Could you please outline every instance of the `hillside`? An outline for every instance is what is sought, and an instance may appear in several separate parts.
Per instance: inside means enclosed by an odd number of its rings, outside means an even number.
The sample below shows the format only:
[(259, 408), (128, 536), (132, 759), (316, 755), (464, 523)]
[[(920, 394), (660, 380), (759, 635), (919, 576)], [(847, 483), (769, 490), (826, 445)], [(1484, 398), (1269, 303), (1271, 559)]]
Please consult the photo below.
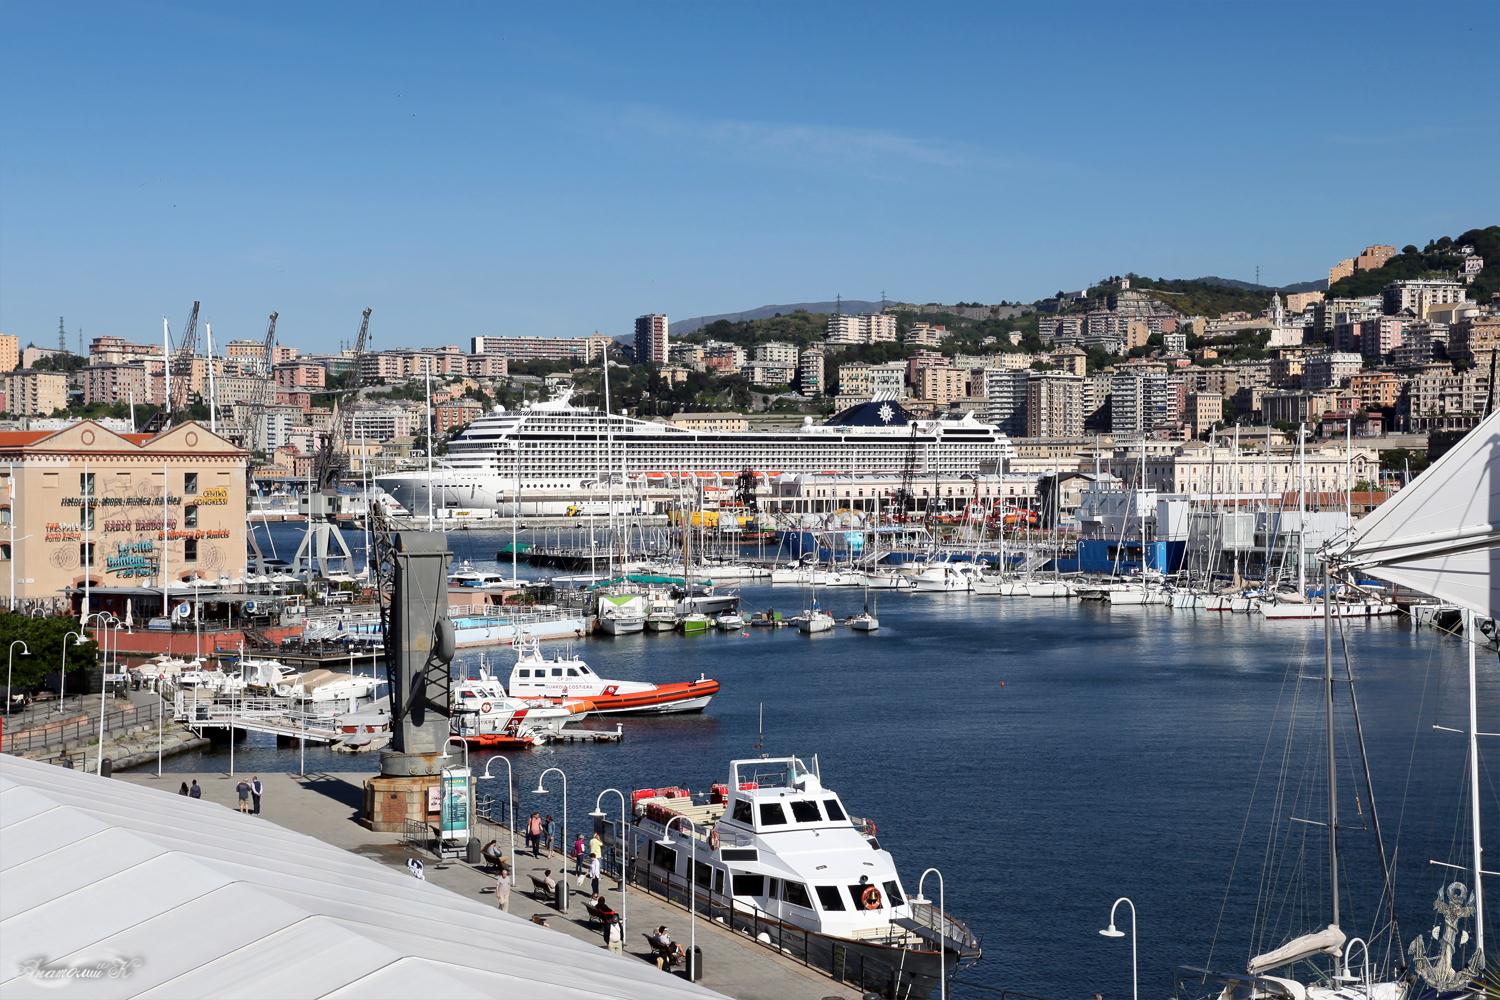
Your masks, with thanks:
[(832, 311), (831, 307), (825, 312), (812, 312), (800, 309), (784, 314), (747, 319), (716, 318), (690, 332), (679, 335), (676, 323), (672, 324), (673, 334), (680, 340), (690, 342), (713, 340), (729, 342), (745, 347), (765, 341), (788, 341), (803, 347), (822, 342), (826, 328), (828, 314)]
[(671, 331), (674, 337), (692, 333), (714, 322), (724, 320), (734, 322), (764, 319), (800, 312), (812, 314), (832, 314), (837, 306), (846, 314), (866, 314), (880, 311), (881, 303), (877, 301), (853, 300), (846, 299), (839, 303), (832, 301), (765, 305), (742, 311), (694, 317), (671, 321)]
[(1422, 250), (1410, 244), (1380, 268), (1356, 273), (1333, 284), (1328, 291), (1329, 297), (1357, 297), (1379, 294), (1386, 284), (1395, 280), (1431, 277), (1454, 277), (1462, 265), (1463, 257), (1453, 248), (1463, 245), (1472, 245), (1478, 255), (1485, 259), (1487, 265), (1469, 289), (1469, 299), (1477, 301), (1486, 301), (1500, 289), (1500, 226), (1491, 226), (1481, 229), (1472, 229), (1452, 238), (1446, 236), (1430, 241)]

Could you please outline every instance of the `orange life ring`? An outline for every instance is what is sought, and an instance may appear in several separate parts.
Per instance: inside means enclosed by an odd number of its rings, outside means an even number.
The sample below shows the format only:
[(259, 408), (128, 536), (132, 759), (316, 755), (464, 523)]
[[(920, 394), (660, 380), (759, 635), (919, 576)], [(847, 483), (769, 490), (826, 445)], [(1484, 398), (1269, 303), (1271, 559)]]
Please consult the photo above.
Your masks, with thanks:
[(486, 714), (491, 712), (492, 706), (490, 702), (484, 702), (481, 707), (481, 712)]
[(880, 909), (882, 900), (880, 890), (872, 884), (865, 888), (861, 894), (861, 904), (865, 910), (871, 911)]
[(719, 836), (716, 829), (711, 829), (709, 833), (708, 840), (709, 845), (712, 850), (718, 850), (719, 846)]

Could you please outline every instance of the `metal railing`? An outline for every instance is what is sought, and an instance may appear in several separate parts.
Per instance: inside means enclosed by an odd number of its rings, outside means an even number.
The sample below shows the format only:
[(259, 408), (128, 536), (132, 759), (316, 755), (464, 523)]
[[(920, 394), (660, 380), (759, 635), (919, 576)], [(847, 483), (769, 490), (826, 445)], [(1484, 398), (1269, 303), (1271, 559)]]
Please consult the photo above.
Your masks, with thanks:
[[(73, 717), (42, 723), (17, 732), (6, 732), (4, 739), (4, 751), (10, 753), (21, 754), (65, 746), (71, 743), (91, 743), (97, 741), (100, 723), (99, 715), (83, 712)], [(107, 735), (146, 725), (156, 725), (161, 709), (161, 702), (152, 702), (145, 705), (106, 710), (104, 717), (104, 730)]]

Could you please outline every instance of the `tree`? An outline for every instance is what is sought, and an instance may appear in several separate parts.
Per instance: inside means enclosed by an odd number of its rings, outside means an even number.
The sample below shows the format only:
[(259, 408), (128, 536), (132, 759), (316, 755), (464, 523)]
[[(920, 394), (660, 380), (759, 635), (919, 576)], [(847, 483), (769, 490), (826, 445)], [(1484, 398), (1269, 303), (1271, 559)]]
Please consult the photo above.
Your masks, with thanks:
[[(38, 617), (6, 611), (0, 613), (0, 646), (9, 651), (11, 643), (17, 640), (25, 642), (30, 655), (22, 655), (22, 647), (16, 647), (13, 659), (7, 657), (11, 666), (13, 687), (18, 690), (31, 690), (41, 686), (46, 675), (56, 673), (63, 665), (63, 652), (66, 633), (80, 631), (78, 618), (56, 616)], [(70, 680), (76, 675), (95, 669), (98, 665), (97, 646), (92, 640), (76, 646), (72, 637), (67, 637), (67, 671), (70, 681), (67, 688), (77, 690), (84, 690), (83, 680)]]

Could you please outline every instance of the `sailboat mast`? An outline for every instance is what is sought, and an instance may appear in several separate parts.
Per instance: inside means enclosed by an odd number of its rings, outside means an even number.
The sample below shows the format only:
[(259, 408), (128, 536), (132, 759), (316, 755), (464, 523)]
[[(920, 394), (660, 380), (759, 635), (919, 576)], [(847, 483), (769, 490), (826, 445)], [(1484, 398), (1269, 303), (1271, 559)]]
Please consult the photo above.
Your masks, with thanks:
[(1477, 636), (1475, 615), (1472, 609), (1465, 611), (1464, 634), (1468, 651), (1468, 728), (1473, 881), (1474, 928), (1477, 954), (1484, 954), (1484, 911), (1482, 846), (1477, 714)]
[(1306, 590), (1305, 560), (1306, 554), (1306, 527), (1305, 522), (1307, 514), (1306, 495), (1305, 434), (1305, 424), (1299, 424), (1298, 451), (1299, 473), (1298, 505), (1299, 517), (1297, 538), (1298, 542), (1297, 564), (1298, 568), (1298, 593), (1305, 596)]
[(1324, 676), (1328, 776), (1327, 781), (1328, 801), (1329, 869), (1332, 925), (1340, 925), (1340, 897), (1338, 879), (1338, 828), (1334, 709), (1334, 684), (1332, 648), (1331, 574), (1325, 560), (1323, 571)]

